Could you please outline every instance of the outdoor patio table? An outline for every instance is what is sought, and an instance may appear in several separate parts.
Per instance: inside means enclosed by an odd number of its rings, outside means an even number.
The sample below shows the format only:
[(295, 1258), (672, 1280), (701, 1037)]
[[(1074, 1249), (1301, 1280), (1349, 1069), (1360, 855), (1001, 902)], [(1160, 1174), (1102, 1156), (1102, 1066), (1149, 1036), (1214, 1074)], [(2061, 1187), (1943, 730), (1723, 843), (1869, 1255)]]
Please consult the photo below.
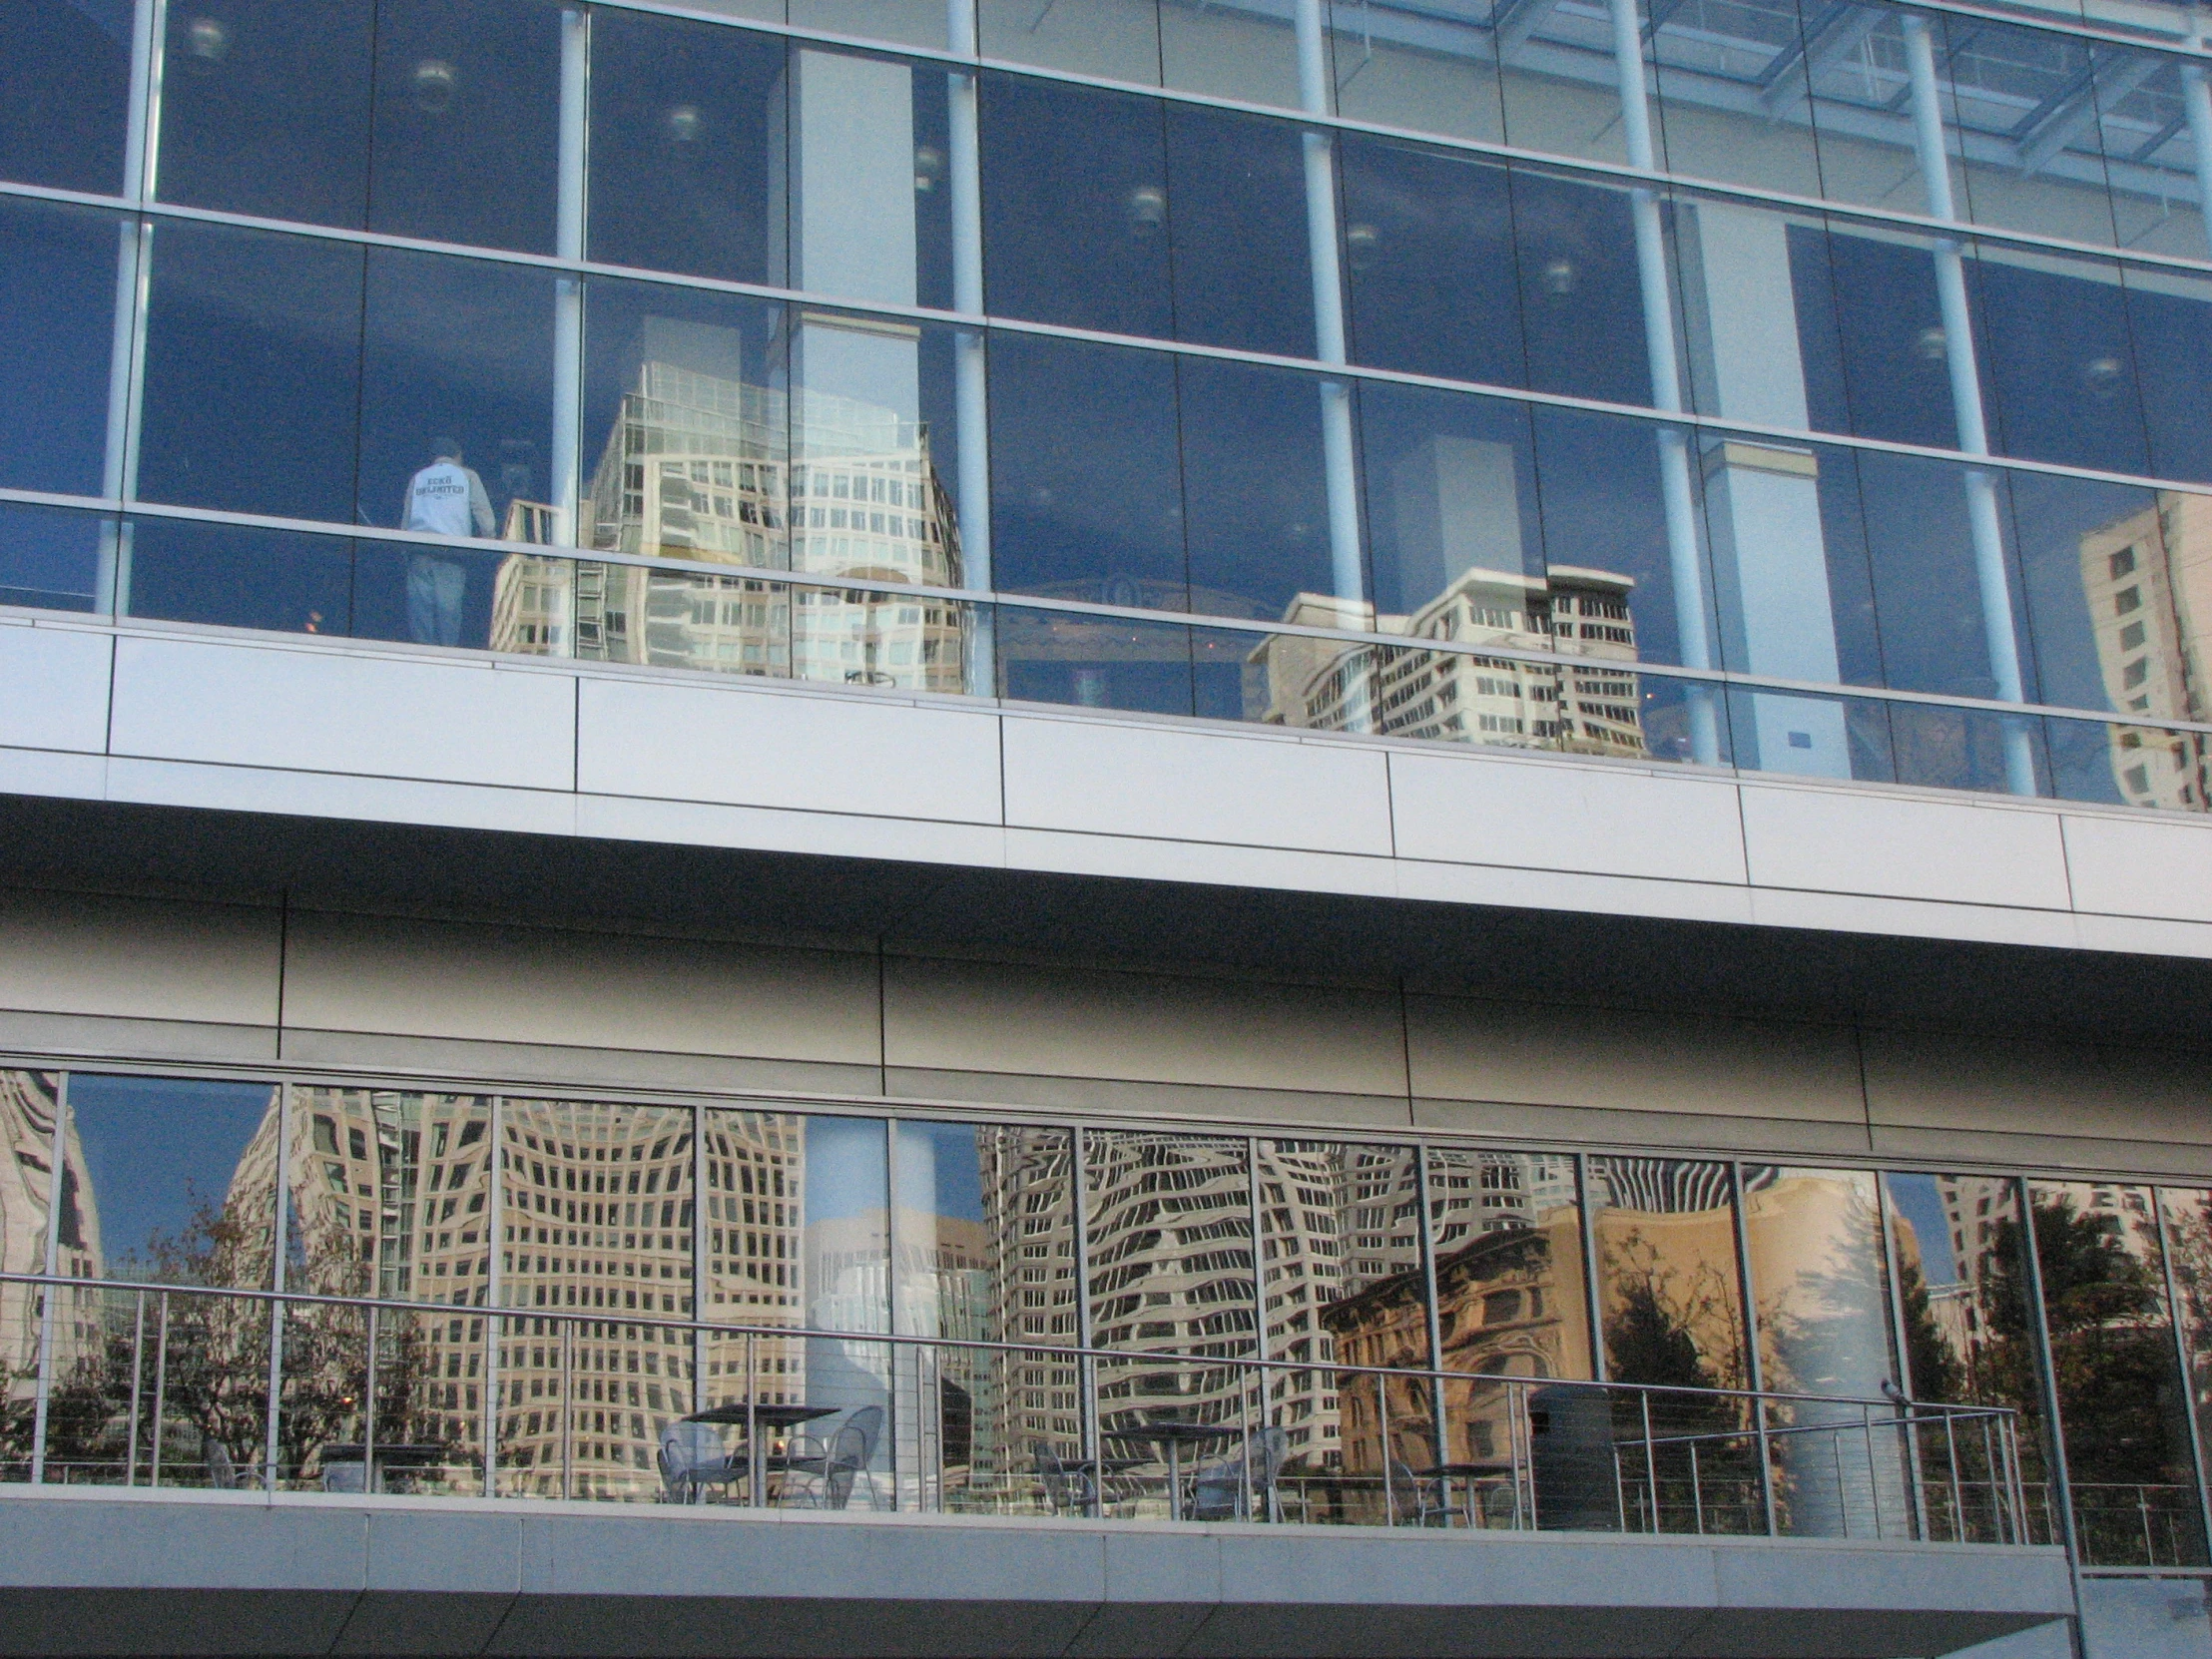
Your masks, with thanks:
[(1163, 1447), (1170, 1472), (1169, 1488), (1171, 1519), (1183, 1519), (1180, 1479), (1180, 1455), (1183, 1444), (1202, 1445), (1216, 1441), (1240, 1437), (1242, 1430), (1234, 1425), (1163, 1419), (1151, 1421), (1139, 1427), (1106, 1431), (1101, 1437), (1109, 1440), (1148, 1442)]

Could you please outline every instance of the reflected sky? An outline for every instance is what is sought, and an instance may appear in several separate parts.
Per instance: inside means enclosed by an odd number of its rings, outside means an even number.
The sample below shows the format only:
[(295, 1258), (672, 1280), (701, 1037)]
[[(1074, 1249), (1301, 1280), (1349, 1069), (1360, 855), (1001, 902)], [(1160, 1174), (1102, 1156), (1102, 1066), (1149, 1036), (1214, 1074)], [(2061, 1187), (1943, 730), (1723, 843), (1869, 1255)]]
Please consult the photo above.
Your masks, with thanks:
[(123, 1273), (134, 1256), (143, 1260), (150, 1239), (182, 1233), (202, 1205), (221, 1206), (230, 1195), (244, 1153), (275, 1105), (275, 1085), (72, 1073), (68, 1082), (71, 1122), (82, 1149), (107, 1272)]

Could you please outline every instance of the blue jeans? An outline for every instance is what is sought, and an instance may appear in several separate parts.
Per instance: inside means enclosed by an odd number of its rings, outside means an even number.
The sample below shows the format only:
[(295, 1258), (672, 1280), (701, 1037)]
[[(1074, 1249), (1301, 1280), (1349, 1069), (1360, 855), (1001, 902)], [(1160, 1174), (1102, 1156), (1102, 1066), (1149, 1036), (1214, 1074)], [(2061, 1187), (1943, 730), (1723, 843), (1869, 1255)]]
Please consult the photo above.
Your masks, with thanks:
[(414, 642), (450, 646), (459, 645), (467, 575), (464, 563), (426, 553), (416, 553), (409, 557), (407, 581), (407, 617), (409, 638)]

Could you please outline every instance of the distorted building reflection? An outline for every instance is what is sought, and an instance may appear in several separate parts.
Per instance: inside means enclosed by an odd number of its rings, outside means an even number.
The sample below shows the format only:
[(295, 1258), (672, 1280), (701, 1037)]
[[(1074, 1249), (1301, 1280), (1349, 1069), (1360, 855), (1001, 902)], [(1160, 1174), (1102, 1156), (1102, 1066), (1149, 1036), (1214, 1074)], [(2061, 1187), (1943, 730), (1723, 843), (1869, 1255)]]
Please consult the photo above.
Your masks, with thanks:
[[(2160, 491), (2153, 505), (2080, 538), (2080, 576), (2103, 691), (2111, 709), (2155, 718), (2212, 721), (2212, 694), (2207, 688), (2212, 622), (2212, 498), (2179, 491)], [(2108, 740), (2112, 778), (2122, 803), (2135, 807), (2202, 810), (2212, 799), (2212, 735), (2113, 725)]]

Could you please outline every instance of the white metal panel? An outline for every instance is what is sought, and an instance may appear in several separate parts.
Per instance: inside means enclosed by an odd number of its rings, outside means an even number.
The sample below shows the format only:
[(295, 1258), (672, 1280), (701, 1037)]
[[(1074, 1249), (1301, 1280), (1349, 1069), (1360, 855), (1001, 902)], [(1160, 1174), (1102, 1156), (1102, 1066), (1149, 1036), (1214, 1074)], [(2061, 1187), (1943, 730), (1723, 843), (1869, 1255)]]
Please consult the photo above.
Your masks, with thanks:
[(1005, 720), (1006, 822), (1015, 827), (1385, 856), (1391, 852), (1388, 788), (1383, 754), (1377, 750), (1158, 726), (1009, 716)]
[(2084, 911), (2212, 923), (2212, 825), (2201, 822), (2170, 823), (2099, 816), (2082, 816), (2063, 819), (2064, 841), (2074, 903)]
[(285, 1013), (287, 1025), (320, 1029), (656, 1052), (790, 1058), (875, 1065), (880, 1054), (873, 956), (695, 939), (293, 912), (286, 948)]
[(1391, 792), (1399, 854), (1409, 858), (1741, 884), (1745, 873), (1735, 789), (1726, 779), (1657, 776), (1633, 769), (1530, 762), (1475, 755), (1419, 755), (1398, 751), (1390, 755)]
[(1747, 863), (1754, 885), (1894, 896), (1951, 902), (2065, 910), (2070, 902), (2057, 814), (2045, 810), (1923, 800), (1841, 791), (1746, 783), (1741, 789)]
[(68, 628), (13, 625), (0, 627), (0, 684), (7, 688), (0, 700), (0, 746), (97, 754), (106, 751), (112, 638), (106, 634)]
[(545, 834), (569, 833), (575, 830), (576, 798), (568, 793), (293, 770), (124, 758), (109, 760), (106, 798), (112, 802), (378, 823), (425, 825)]
[(573, 680), (566, 675), (469, 662), (185, 638), (125, 637), (117, 639), (113, 754), (371, 776), (568, 790), (573, 778)]
[(578, 787), (586, 793), (995, 825), (1000, 817), (996, 715), (845, 696), (810, 696), (742, 686), (594, 679), (581, 684)]

